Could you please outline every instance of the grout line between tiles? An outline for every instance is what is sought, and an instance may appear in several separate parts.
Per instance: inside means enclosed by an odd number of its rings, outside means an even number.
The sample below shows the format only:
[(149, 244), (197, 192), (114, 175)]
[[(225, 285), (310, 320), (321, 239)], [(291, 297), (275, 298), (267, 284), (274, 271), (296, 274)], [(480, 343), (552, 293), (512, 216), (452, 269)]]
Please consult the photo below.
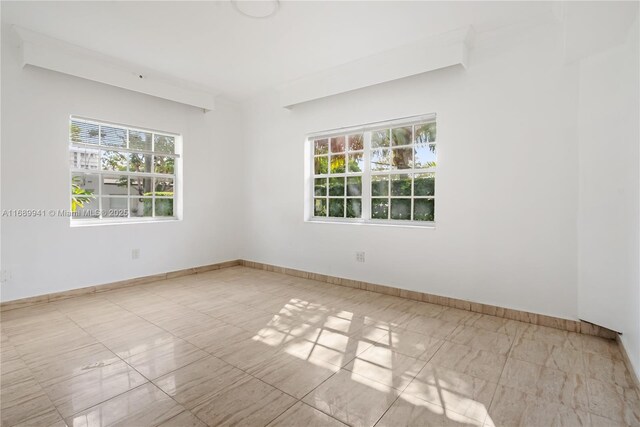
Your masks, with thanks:
[[(108, 291), (96, 296), (102, 301), (106, 301), (132, 314), (143, 321), (155, 326), (156, 327), (169, 334), (176, 339), (187, 342), (197, 348), (204, 351), (208, 355), (217, 359), (222, 360), (214, 354), (207, 351), (203, 348), (190, 342), (185, 339), (149, 320), (131, 309), (125, 307), (116, 301), (111, 300), (109, 296), (119, 291)], [(203, 314), (210, 318), (214, 319), (220, 322), (224, 325), (229, 325), (233, 327), (238, 327), (240, 326), (230, 324), (212, 315), (199, 310), (188, 305), (184, 301), (178, 302), (173, 301), (170, 296), (165, 296), (168, 294), (164, 290), (169, 290), (167, 287), (163, 286), (159, 288), (153, 287), (149, 287), (149, 289), (145, 289), (144, 292), (155, 296), (164, 301), (176, 304), (197, 313)], [(307, 404), (301, 400), (305, 398), (311, 393), (339, 372), (344, 369), (341, 365), (337, 371), (333, 373), (301, 398), (299, 399), (281, 390), (277, 387), (266, 382), (245, 371), (245, 370), (223, 360), (223, 362), (241, 371), (245, 374), (262, 382), (280, 391), (284, 394), (292, 397), (295, 401), (291, 406), (295, 405), (295, 402), (300, 402), (324, 413), (324, 411)], [(521, 324), (516, 334), (514, 334), (509, 349), (506, 354), (506, 360), (503, 366), (499, 377), (498, 378), (496, 389), (491, 396), (491, 400), (487, 409), (488, 410), (494, 402), (497, 392), (499, 386), (500, 380), (504, 374), (506, 363), (513, 352), (513, 349), (518, 338), (522, 333), (523, 324)], [(67, 319), (74, 324), (81, 330), (86, 333), (106, 348), (113, 353), (103, 342), (97, 339), (94, 335), (90, 334), (65, 312), (61, 312), (59, 308), (55, 306), (54, 311), (59, 314), (65, 319)], [(438, 347), (429, 358), (429, 360), (425, 363), (429, 363), (441, 349), (445, 342), (451, 342), (450, 339), (455, 332), (455, 330), (446, 335), (445, 337), (439, 339), (441, 342)], [(121, 393), (95, 405), (83, 410), (84, 411), (121, 395), (149, 383), (153, 384), (157, 388), (163, 391), (163, 393), (168, 394), (154, 383), (154, 380), (150, 380), (141, 374), (147, 381), (147, 382), (139, 386)], [(205, 284), (206, 280), (195, 282), (188, 282), (183, 285), (186, 290), (192, 289), (195, 290), (206, 287)], [(273, 288), (270, 287), (268, 291), (257, 291), (267, 295), (276, 297), (280, 297), (283, 295), (278, 295), (281, 291), (281, 287), (278, 286)], [(304, 293), (315, 290), (307, 288), (305, 283), (305, 286), (296, 286), (292, 288), (295, 290), (299, 290)], [(398, 399), (402, 393), (401, 390), (393, 402), (376, 422), (377, 424)], [(114, 354), (119, 360), (123, 361), (132, 369), (137, 372), (139, 371), (132, 366), (122, 357), (114, 353)], [(323, 314), (322, 320), (326, 320), (328, 316), (336, 314), (333, 310)], [(318, 295), (327, 296), (331, 296), (332, 291), (328, 290), (324, 292), (317, 292)], [(580, 350), (580, 355), (586, 370), (585, 352)], [(181, 369), (187, 366), (202, 360), (205, 356), (202, 358), (176, 369)], [(233, 285), (233, 281), (220, 280), (221, 282), (227, 285)], [(190, 412), (195, 416), (190, 410), (184, 407), (179, 402), (175, 402), (186, 411)], [(271, 422), (291, 408), (290, 406), (272, 420), (269, 422)], [(587, 400), (590, 410), (590, 396), (587, 389)], [(62, 419), (65, 420), (60, 413), (57, 406), (53, 405), (56, 410)], [(351, 295), (345, 299), (353, 300), (358, 296), (356, 296)], [(385, 338), (381, 338), (375, 341), (372, 345), (375, 345)], [(324, 302), (321, 304), (329, 304), (327, 305), (337, 304), (334, 302)], [(410, 331), (425, 336), (430, 336), (417, 331)], [(337, 285), (335, 286), (331, 286), (331, 289), (334, 290), (341, 287)], [(275, 316), (278, 314), (271, 311), (264, 311)], [(252, 333), (255, 331), (240, 327), (240, 328)], [(460, 326), (466, 326), (464, 321), (457, 324)], [(18, 354), (22, 362), (26, 364), (20, 354)], [(413, 381), (420, 371), (415, 375), (414, 375), (411, 381)], [(173, 370), (162, 375), (167, 375), (171, 372), (176, 372)], [(251, 290), (255, 290), (256, 286), (251, 286)], [(222, 393), (227, 387), (219, 391), (218, 393)], [(336, 419), (329, 414), (325, 414), (333, 419)], [(114, 320), (110, 320), (101, 323), (108, 323)], [(291, 286), (291, 283), (287, 283), (285, 286)], [(308, 299), (309, 297), (305, 295), (303, 299)], [(253, 307), (257, 310), (262, 310), (258, 307)], [(237, 381), (227, 386), (229, 387), (236, 383)], [(38, 381), (37, 381), (40, 386), (44, 391), (44, 389)], [(333, 297), (333, 299), (338, 299), (341, 297)], [(588, 410), (589, 415), (590, 417), (592, 413)], [(241, 280), (240, 283), (244, 285), (243, 280)], [(7, 338), (11, 342), (8, 333)], [(234, 300), (230, 300), (228, 301), (239, 302)], [(175, 401), (171, 396), (168, 397)], [(100, 322), (95, 325), (101, 324)], [(428, 317), (434, 317), (433, 315)], [(337, 332), (341, 333), (343, 332), (337, 331)], [(253, 306), (249, 304), (249, 306)]]
[[(442, 342), (439, 346), (436, 352), (434, 352), (427, 362), (427, 364), (434, 358), (444, 345), (445, 343), (446, 342), (444, 341), (453, 343), (453, 342), (447, 339), (450, 335), (453, 335), (453, 332), (441, 340)], [(446, 412), (447, 410), (442, 404), (437, 404), (433, 402), (425, 401), (425, 402), (433, 404), (442, 407)], [(485, 417), (482, 421), (483, 425), (486, 420), (486, 416), (488, 416), (488, 413), (489, 407), (486, 408), (487, 412), (485, 415)], [(426, 364), (421, 371), (412, 379), (412, 381), (415, 380), (420, 373), (421, 372), (426, 368)], [(450, 412), (455, 413), (459, 415), (467, 417), (464, 415), (452, 410), (448, 410)], [(414, 396), (417, 398), (421, 400), (425, 400), (418, 396)], [(468, 374), (465, 375), (469, 375), (470, 377), (477, 378), (475, 376)], [(467, 326), (469, 325), (461, 324), (459, 325), (462, 326)], [(380, 421), (383, 418), (381, 417), (376, 423)], [(386, 412), (392, 407), (389, 407), (385, 413), (386, 415)], [(398, 399), (400, 396), (399, 394)], [(494, 393), (495, 395), (495, 390)], [(395, 405), (395, 400), (394, 403)]]
[[(185, 340), (186, 339), (180, 337), (158, 325), (144, 318), (111, 300), (112, 303), (150, 323), (179, 339), (184, 341), (204, 352), (208, 355), (190, 363), (168, 372), (157, 378), (155, 378), (156, 380), (161, 377), (169, 374), (192, 364), (200, 361), (209, 356), (213, 357), (241, 371), (245, 374), (287, 395), (294, 399), (294, 403), (277, 416), (279, 416), (300, 400), (299, 399), (282, 390), (281, 390), (273, 385), (269, 384), (249, 373), (245, 370), (222, 359), (209, 352), (205, 349)], [(219, 394), (230, 388), (243, 378), (239, 378), (239, 379), (219, 390), (215, 395)], [(210, 317), (220, 321), (230, 326), (234, 326), (212, 316), (190, 308), (192, 310), (197, 311)], [(148, 379), (153, 385), (164, 392), (161, 388), (157, 386), (154, 382), (143, 375), (143, 377)], [(208, 425), (205, 421), (192, 412), (194, 416), (204, 423)], [(173, 302), (162, 296), (157, 294), (153, 294), (155, 295), (168, 300), (169, 302)], [(186, 307), (186, 306), (180, 303), (175, 303), (177, 304)], [(173, 397), (169, 396), (170, 397), (180, 405)], [(277, 417), (269, 421), (270, 423), (277, 418)], [(185, 409), (190, 411), (186, 406)], [(130, 366), (127, 362), (125, 361), (126, 364)]]
[[(209, 355), (223, 361), (223, 362), (235, 367), (244, 373), (272, 387), (273, 387), (297, 400), (301, 401), (310, 393), (341, 370), (344, 369), (342, 366), (339, 366), (339, 370), (334, 373), (313, 389), (302, 397), (302, 399), (298, 399), (275, 386), (267, 383), (235, 365), (229, 363), (209, 352), (205, 349), (198, 346), (189, 342), (193, 346), (205, 352)], [(137, 317), (144, 321), (145, 321), (155, 326), (173, 336), (177, 339), (184, 341), (187, 341), (181, 337), (176, 335), (172, 332), (155, 323), (154, 322), (143, 317), (139, 314), (119, 304), (115, 301), (110, 300), (108, 297), (108, 293), (105, 293), (105, 297), (104, 299)], [(218, 320), (227, 325), (234, 326), (238, 327), (235, 325), (231, 325), (209, 314), (193, 308), (189, 307), (184, 304), (179, 302), (175, 302), (171, 300), (167, 297), (158, 293), (153, 291), (153, 289), (145, 289), (145, 291), (169, 302), (174, 303), (181, 306), (186, 308), (203, 314), (214, 319)], [(142, 375), (146, 380), (152, 384), (157, 387), (157, 385), (150, 379), (145, 376), (136, 369), (131, 365), (123, 358), (117, 355), (116, 355), (119, 359), (123, 361), (134, 370)], [(68, 318), (81, 329), (86, 333), (99, 342), (103, 345), (102, 341), (99, 340), (94, 336), (86, 331), (71, 318), (64, 313), (61, 314)], [(191, 364), (202, 360), (202, 358), (176, 369), (180, 369)], [(450, 336), (453, 332), (453, 331), (446, 336), (447, 337), (442, 338), (442, 342), (440, 345), (441, 347), (445, 339)], [(237, 381), (225, 387), (227, 388), (231, 386), (237, 382)], [(163, 374), (163, 376), (175, 371), (175, 370)], [(357, 356), (346, 363), (348, 364), (352, 360), (356, 358)], [(187, 288), (194, 287), (192, 286), (186, 285)], [(364, 324), (360, 330), (367, 326)], [(370, 345), (375, 345), (378, 341), (375, 342)], [(421, 333), (415, 332), (421, 335), (425, 335)], [(331, 315), (332, 311), (327, 314)], [(120, 396), (118, 395), (111, 398), (111, 399), (115, 397)], [(224, 390), (220, 390), (221, 393)], [(104, 403), (104, 401), (98, 404)], [(178, 402), (175, 402), (181, 406)], [(327, 316), (323, 317), (326, 319)], [(108, 323), (108, 321), (103, 323)], [(415, 376), (411, 379), (415, 378)], [(172, 398), (174, 401), (176, 400)], [(129, 390), (124, 393), (129, 391)]]
[(433, 354), (429, 358), (421, 370), (416, 373), (411, 380), (404, 389), (398, 395), (391, 404), (384, 412), (376, 421), (373, 426), (374, 427), (381, 421), (389, 410), (393, 407), (400, 397), (416, 378), (425, 368), (428, 363), (432, 360), (444, 344), (445, 340), (446, 339), (442, 339), (440, 344), (437, 350), (433, 352)]
[(587, 400), (587, 408), (589, 413), (589, 417), (591, 420), (591, 398), (590, 394), (589, 378), (587, 372), (587, 366), (584, 349), (584, 342), (582, 342), (582, 347), (580, 354), (584, 369), (585, 383), (586, 394)]
[[(364, 350), (356, 355), (346, 363), (330, 376), (328, 377), (307, 393), (299, 400), (306, 404), (303, 400), (310, 394), (314, 391), (320, 387), (326, 382), (343, 370), (353, 373), (356, 373), (343, 367), (351, 363), (353, 360), (357, 359), (358, 355), (363, 353), (384, 339), (385, 338), (380, 338)], [(386, 413), (395, 403), (403, 392), (424, 368), (424, 366), (419, 372), (415, 374), (404, 388), (403, 390), (399, 390), (394, 387), (387, 385), (375, 380), (365, 377), (369, 380), (386, 386), (393, 390), (397, 391), (398, 394), (392, 403), (378, 419), (374, 425), (378, 423)], [(441, 342), (437, 349), (433, 353), (429, 359), (425, 362), (425, 366), (432, 359), (443, 344), (445, 340), (441, 338)], [(320, 409), (310, 405), (313, 408), (335, 419), (333, 416)], [(337, 420), (344, 424), (346, 424), (340, 420)], [(393, 321), (389, 321), (388, 323), (393, 323)], [(414, 358), (411, 356), (405, 355), (405, 356)], [(413, 358), (419, 360), (424, 360), (422, 359)], [(391, 328), (387, 331), (391, 332)], [(423, 334), (419, 335), (427, 336)], [(412, 332), (407, 330), (405, 331)]]
[(501, 371), (500, 376), (498, 376), (496, 387), (487, 408), (487, 413), (483, 422), (486, 422), (486, 417), (489, 416), (489, 411), (492, 405), (499, 388), (500, 388), (502, 376), (504, 375), (504, 371), (516, 342), (522, 332), (522, 327), (523, 326), (519, 325), (518, 329), (514, 335), (514, 336), (508, 351), (507, 351), (504, 364)]
[(612, 425), (619, 422), (625, 425), (629, 424), (625, 421), (616, 421), (608, 417), (597, 414), (591, 411), (591, 398), (590, 387), (591, 389), (590, 382), (590, 378), (587, 373), (586, 352), (581, 350), (581, 356), (585, 370), (584, 377), (585, 375), (585, 386), (587, 398), (587, 410), (590, 420), (592, 416), (597, 416), (611, 421)]
[[(207, 425), (207, 423), (181, 404), (173, 397), (168, 394), (152, 380), (148, 378), (131, 365), (124, 359), (116, 353), (114, 352), (103, 343), (85, 330), (85, 332), (91, 336), (107, 348), (117, 357), (121, 360), (128, 366), (147, 380), (147, 383), (142, 384), (139, 386), (119, 394), (99, 403), (93, 406), (97, 406), (128, 392), (148, 383), (150, 383), (174, 401), (178, 405), (184, 409), (192, 413), (194, 416)], [(168, 333), (177, 339), (186, 341), (171, 332), (131, 311), (117, 303), (106, 298), (106, 300), (139, 318), (142, 320), (146, 321)], [(205, 356), (186, 365), (187, 366), (200, 361), (209, 356), (216, 357), (195, 345), (193, 346), (205, 352), (208, 356)], [(168, 372), (157, 378), (155, 380), (165, 375), (175, 372), (175, 370)], [(91, 408), (92, 407), (79, 411), (71, 416)], [(228, 386), (231, 386), (241, 379), (239, 379)], [(182, 368), (182, 367), (175, 369), (177, 370)], [(167, 299), (161, 296), (159, 296), (162, 298)], [(154, 295), (158, 296), (160, 295), (154, 294)]]
[(326, 412), (311, 405), (301, 400), (299, 402), (303, 405), (308, 407), (319, 412), (320, 412), (325, 415), (339, 423), (346, 427), (350, 425), (340, 420), (332, 415), (327, 413)]
[[(18, 351), (15, 345), (11, 343), (11, 338), (7, 333), (6, 338), (9, 342), (9, 343), (14, 349), (20, 360), (27, 368), (30, 374), (30, 377), (37, 383), (40, 388), (42, 392), (47, 398), (55, 410), (58, 415), (59, 415), (61, 420), (66, 424), (66, 422), (64, 418), (60, 412), (57, 405), (54, 404), (51, 398), (47, 392), (45, 388), (38, 379), (36, 379), (32, 372), (31, 368), (22, 357), (22, 356)], [(20, 423), (27, 423), (30, 419), (25, 420)]]
[[(145, 376), (118, 354), (106, 345), (103, 342), (77, 323), (74, 319), (67, 315), (67, 313), (62, 312), (57, 308), (54, 309), (68, 319), (86, 334), (90, 336), (112, 353), (129, 367), (143, 377), (146, 381), (146, 382), (136, 387), (127, 390), (79, 411), (72, 414), (67, 418), (73, 417), (79, 413), (100, 405), (106, 402), (145, 385), (150, 384), (157, 388), (174, 401), (179, 406), (186, 410), (186, 408), (154, 383), (153, 381)], [(107, 297), (102, 298), (102, 295), (97, 297), (112, 304), (113, 304), (137, 317), (142, 320), (146, 321), (163, 330), (178, 339), (185, 341), (181, 338), (159, 326), (151, 322), (132, 311), (111, 300)], [(205, 356), (188, 364), (190, 364), (202, 360)], [(62, 420), (66, 423), (64, 416)], [(108, 323), (112, 321), (102, 322), (104, 323)], [(103, 324), (101, 323), (97, 323), (96, 325)], [(166, 374), (173, 372), (175, 371), (171, 371)]]
[[(274, 421), (283, 414), (297, 404), (297, 403), (301, 401), (295, 398), (293, 399), (295, 399), (292, 404), (288, 406), (274, 417), (269, 420), (265, 425), (266, 426), (273, 422)], [(275, 387), (267, 383), (264, 383), (270, 386), (275, 388)], [(283, 391), (278, 389), (278, 390), (282, 392)]]
[[(118, 397), (133, 390), (152, 382), (143, 375), (139, 371), (129, 364), (119, 355), (108, 347), (101, 341), (93, 335), (87, 331), (81, 326), (73, 319), (66, 314), (61, 312), (65, 316), (79, 328), (84, 332), (106, 348), (125, 364), (144, 378), (147, 382), (140, 384), (140, 385), (117, 394), (113, 396), (108, 399), (103, 400), (95, 404), (71, 414), (66, 418), (71, 418), (82, 412), (92, 408), (100, 405), (108, 401)], [(64, 417), (63, 420), (66, 424), (66, 420)]]
[[(158, 427), (161, 425), (170, 421), (184, 413), (187, 412), (197, 419), (198, 420), (202, 422), (202, 420), (201, 420), (193, 414), (190, 410), (185, 407), (183, 407), (184, 410), (173, 416), (165, 420), (158, 424), (156, 424), (152, 427)], [(203, 424), (207, 425), (206, 423)]]

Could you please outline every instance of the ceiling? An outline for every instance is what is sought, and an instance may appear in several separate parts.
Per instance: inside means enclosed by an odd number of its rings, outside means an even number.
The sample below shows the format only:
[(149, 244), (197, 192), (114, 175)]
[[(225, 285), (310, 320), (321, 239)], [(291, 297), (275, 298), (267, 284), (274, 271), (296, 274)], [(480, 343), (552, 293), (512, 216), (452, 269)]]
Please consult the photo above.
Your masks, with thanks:
[(187, 2), (183, 1), (47, 2), (23, 2), (1, 1), (2, 24), (14, 24), (74, 44), (204, 86), (230, 99), (242, 100), (280, 84), (424, 38), (472, 24), (477, 33), (540, 17), (551, 12), (552, 2), (420, 2), (376, 1), (340, 2), (283, 1), (277, 15), (267, 19), (252, 19), (239, 14), (229, 1)]

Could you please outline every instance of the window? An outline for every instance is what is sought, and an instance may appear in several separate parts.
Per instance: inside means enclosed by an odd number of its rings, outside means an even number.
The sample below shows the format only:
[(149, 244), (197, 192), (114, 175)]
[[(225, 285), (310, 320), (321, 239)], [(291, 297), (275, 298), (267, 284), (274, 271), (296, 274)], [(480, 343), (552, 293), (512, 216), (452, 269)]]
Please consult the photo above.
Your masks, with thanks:
[(310, 216), (312, 220), (427, 224), (435, 222), (436, 125), (435, 115), (431, 115), (315, 134), (309, 137), (312, 162), (310, 167), (312, 179)]
[(71, 219), (74, 224), (93, 219), (108, 222), (121, 222), (147, 220), (176, 219), (176, 175), (179, 159), (178, 147), (181, 143), (178, 135), (117, 125), (72, 117), (70, 121), (70, 175)]

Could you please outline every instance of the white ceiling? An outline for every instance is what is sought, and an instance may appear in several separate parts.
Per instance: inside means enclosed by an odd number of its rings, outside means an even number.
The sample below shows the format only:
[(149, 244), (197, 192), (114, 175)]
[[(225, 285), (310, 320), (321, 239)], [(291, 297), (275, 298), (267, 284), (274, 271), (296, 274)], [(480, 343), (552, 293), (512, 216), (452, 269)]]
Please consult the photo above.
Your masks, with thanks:
[(284, 1), (276, 15), (265, 20), (250, 19), (239, 14), (228, 1), (210, 2), (186, 2), (182, 1), (142, 2), (21, 2), (1, 1), (2, 24), (13, 24), (210, 88), (215, 92), (232, 99), (240, 100), (285, 82), (437, 34), (472, 24), (477, 33), (541, 17), (551, 11), (552, 2), (410, 2), (388, 1), (332, 2)]

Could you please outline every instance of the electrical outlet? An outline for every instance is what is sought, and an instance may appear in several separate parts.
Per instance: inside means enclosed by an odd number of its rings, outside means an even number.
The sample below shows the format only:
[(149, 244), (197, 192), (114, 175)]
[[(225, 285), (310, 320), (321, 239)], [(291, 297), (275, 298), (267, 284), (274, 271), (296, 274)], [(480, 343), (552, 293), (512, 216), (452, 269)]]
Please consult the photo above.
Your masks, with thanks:
[(140, 250), (136, 248), (137, 249), (132, 249), (131, 256), (134, 261), (140, 257)]
[(1, 270), (0, 273), (0, 283), (4, 283), (10, 281), (12, 278), (11, 272), (8, 270)]
[(359, 262), (364, 263), (365, 261), (365, 252), (356, 252), (356, 261)]

